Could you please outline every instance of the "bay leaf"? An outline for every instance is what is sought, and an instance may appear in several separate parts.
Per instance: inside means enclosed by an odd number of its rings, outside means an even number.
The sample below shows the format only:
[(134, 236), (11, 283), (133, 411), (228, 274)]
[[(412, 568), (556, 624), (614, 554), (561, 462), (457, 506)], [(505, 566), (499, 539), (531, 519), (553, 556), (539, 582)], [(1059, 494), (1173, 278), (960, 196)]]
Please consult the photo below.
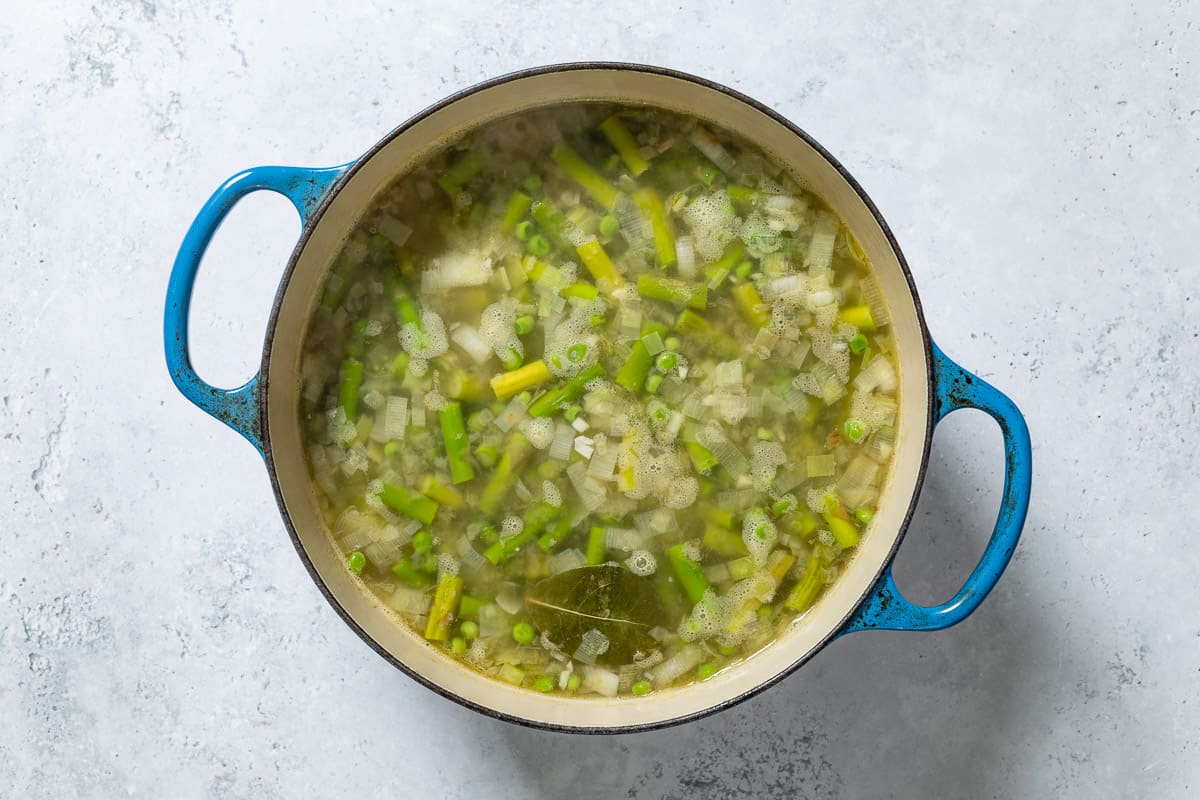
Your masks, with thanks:
[(538, 582), (525, 595), (525, 606), (531, 620), (557, 646), (570, 656), (579, 645), (585, 632), (594, 628), (609, 640), (609, 648), (596, 659), (598, 663), (616, 665), (630, 663), (637, 652), (649, 653), (659, 645), (648, 631), (664, 622), (663, 609), (652, 579), (637, 576), (622, 566), (608, 564), (580, 567), (562, 572)]

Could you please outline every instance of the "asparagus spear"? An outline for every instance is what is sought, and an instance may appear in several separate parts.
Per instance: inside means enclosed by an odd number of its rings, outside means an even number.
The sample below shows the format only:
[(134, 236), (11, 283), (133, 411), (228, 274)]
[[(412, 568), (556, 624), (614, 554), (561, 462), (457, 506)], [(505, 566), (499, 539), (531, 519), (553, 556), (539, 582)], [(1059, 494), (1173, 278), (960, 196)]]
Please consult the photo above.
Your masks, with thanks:
[(646, 273), (638, 276), (637, 289), (639, 295), (666, 302), (681, 307), (685, 306), (695, 309), (706, 309), (708, 286)]
[(492, 473), (480, 496), (479, 509), (487, 515), (495, 514), (503, 502), (525, 463), (531, 455), (533, 447), (521, 433), (513, 433), (510, 437), (504, 452)]
[(475, 477), (475, 471), (469, 460), (469, 444), (463, 420), (461, 404), (456, 401), (447, 403), (440, 413), (440, 423), (452, 481), (457, 485), (471, 480)]
[(436, 501), (438, 504), (454, 508), (462, 508), (466, 503), (461, 493), (452, 487), (444, 484), (432, 475), (427, 475), (422, 478), (421, 485), (421, 494)]
[(589, 533), (586, 550), (587, 565), (598, 565), (604, 563), (606, 554), (605, 541), (605, 532), (603, 527), (592, 527)]
[(679, 583), (693, 604), (700, 602), (705, 593), (709, 589), (709, 585), (699, 564), (689, 559), (684, 553), (682, 544), (675, 544), (667, 549), (667, 555)]
[(424, 634), (425, 639), (432, 641), (443, 641), (448, 638), (456, 619), (458, 606), (462, 595), (464, 581), (461, 577), (444, 572), (438, 581), (433, 602), (430, 609)]
[(604, 374), (603, 367), (597, 363), (583, 370), (577, 375), (558, 388), (548, 391), (530, 405), (528, 412), (532, 417), (541, 417), (550, 416), (582, 396), (588, 383)]
[(558, 509), (545, 503), (539, 503), (527, 512), (522, 530), (514, 535), (500, 539), (485, 550), (484, 555), (492, 564), (497, 565), (513, 556), (525, 545), (545, 529), (558, 513)]
[(339, 405), (345, 413), (347, 420), (352, 422), (356, 419), (358, 410), (359, 394), (362, 385), (364, 366), (362, 362), (356, 359), (347, 359), (342, 362), (340, 372), (341, 382), (339, 392)]
[(767, 308), (753, 283), (748, 281), (733, 287), (731, 291), (738, 309), (749, 323), (757, 327), (762, 328), (770, 324), (770, 314)]
[(824, 586), (824, 571), (823, 554), (820, 548), (815, 548), (812, 553), (803, 575), (800, 580), (789, 593), (785, 601), (786, 607), (797, 613), (807, 610), (816, 600)]
[(633, 136), (623, 122), (617, 115), (613, 115), (600, 124), (600, 129), (604, 134), (634, 177), (640, 176), (649, 166), (648, 162), (643, 158)]
[(733, 241), (718, 260), (707, 267), (705, 273), (708, 280), (708, 288), (712, 290), (719, 288), (736, 266), (742, 257), (745, 249), (744, 243), (740, 238)]
[(555, 523), (546, 530), (538, 540), (538, 545), (543, 551), (550, 552), (567, 536), (570, 530), (572, 521), (570, 514), (563, 514)]
[(591, 284), (585, 281), (578, 281), (564, 288), (559, 292), (563, 297), (570, 298), (575, 298), (590, 302), (596, 298), (599, 294), (599, 290)]
[(558, 143), (551, 152), (551, 158), (597, 202), (606, 209), (610, 209), (615, 205), (619, 192), (604, 177), (597, 172), (581, 157), (565, 143)]
[(599, 242), (593, 239), (578, 246), (576, 250), (584, 264), (601, 289), (610, 294), (615, 290), (624, 285), (622, 276)]
[[(570, 223), (561, 211), (545, 200), (537, 200), (531, 204), (530, 214), (541, 229), (548, 234), (561, 246), (565, 243), (564, 235)], [(530, 277), (536, 280), (536, 276), (531, 272)]]
[(643, 341), (640, 338), (634, 342), (628, 357), (615, 378), (616, 383), (633, 392), (640, 392), (654, 361)]
[(502, 230), (509, 233), (513, 232), (516, 227), (524, 218), (529, 211), (533, 201), (529, 195), (519, 191), (514, 191), (507, 202), (501, 222)]
[(743, 556), (747, 555), (747, 549), (741, 535), (723, 527), (709, 523), (705, 527), (702, 539), (702, 545), (706, 548), (719, 555), (730, 558)]
[(453, 200), (461, 190), (462, 185), (466, 183), (478, 173), (486, 163), (489, 156), (487, 151), (481, 147), (470, 149), (444, 172), (437, 180), (438, 184)]
[(646, 187), (636, 190), (632, 195), (632, 199), (650, 217), (657, 259), (660, 266), (665, 269), (676, 262), (676, 255), (674, 243), (674, 236), (661, 197), (654, 189)]
[(436, 515), (439, 505), (436, 501), (421, 494), (411, 492), (400, 486), (388, 483), (384, 483), (379, 495), (382, 502), (395, 512), (402, 513), (427, 525), (432, 523)]
[(552, 375), (544, 361), (540, 359), (508, 372), (497, 375), (491, 379), (491, 385), (498, 400), (507, 398), (552, 379)]
[(868, 333), (876, 331), (876, 324), (869, 306), (865, 305), (845, 307), (839, 312), (838, 317), (839, 321), (854, 325), (857, 329)]

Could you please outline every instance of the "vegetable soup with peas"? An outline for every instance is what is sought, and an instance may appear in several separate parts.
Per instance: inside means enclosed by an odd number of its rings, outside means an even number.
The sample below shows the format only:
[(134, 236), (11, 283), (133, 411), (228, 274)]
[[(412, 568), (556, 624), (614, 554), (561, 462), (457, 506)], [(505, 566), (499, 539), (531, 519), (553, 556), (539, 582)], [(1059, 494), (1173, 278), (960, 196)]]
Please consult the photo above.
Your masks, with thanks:
[(567, 696), (640, 696), (707, 679), (766, 645), (817, 602), (868, 531), (895, 440), (898, 379), (886, 306), (861, 248), (833, 211), (767, 154), (714, 125), (661, 110), (580, 102), (488, 122), (400, 177), (377, 198), (340, 249), (304, 342), (301, 413), (316, 492), (336, 545), (362, 586), (433, 647), (500, 681)]

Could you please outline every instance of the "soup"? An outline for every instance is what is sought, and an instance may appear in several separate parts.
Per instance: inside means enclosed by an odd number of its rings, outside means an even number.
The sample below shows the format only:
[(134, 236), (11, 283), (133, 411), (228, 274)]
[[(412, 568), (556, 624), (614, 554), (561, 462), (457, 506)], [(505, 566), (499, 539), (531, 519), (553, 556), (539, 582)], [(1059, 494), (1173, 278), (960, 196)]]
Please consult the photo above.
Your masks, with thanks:
[(861, 248), (833, 211), (767, 155), (728, 132), (667, 111), (582, 103), (507, 117), (480, 127), (401, 177), (377, 197), (339, 251), (304, 341), (301, 414), (317, 498), (347, 567), (378, 600), (433, 647), (489, 676), (536, 691), (576, 696), (639, 696), (707, 679), (766, 645), (816, 604), (868, 531), (896, 438), (897, 374), (886, 306)]

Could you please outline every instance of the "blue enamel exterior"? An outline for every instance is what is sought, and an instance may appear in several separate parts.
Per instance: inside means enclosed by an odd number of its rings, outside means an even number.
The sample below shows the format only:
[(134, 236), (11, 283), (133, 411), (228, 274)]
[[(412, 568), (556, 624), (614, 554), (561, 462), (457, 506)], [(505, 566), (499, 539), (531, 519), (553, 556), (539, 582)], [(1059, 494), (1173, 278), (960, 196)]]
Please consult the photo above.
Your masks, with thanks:
[(929, 631), (942, 629), (962, 621), (979, 606), (999, 580), (1015, 550), (1027, 515), (1031, 486), (1031, 443), (1026, 422), (1014, 403), (999, 391), (949, 359), (936, 345), (932, 344), (935, 398), (934, 425), (958, 409), (974, 408), (989, 414), (999, 425), (1003, 435), (1006, 471), (999, 515), (987, 546), (979, 562), (958, 592), (948, 602), (929, 607), (914, 604), (900, 593), (893, 578), (890, 562), (873, 590), (838, 634), (867, 629)]
[(305, 224), (331, 187), (350, 165), (329, 168), (308, 168), (268, 166), (246, 170), (231, 177), (209, 198), (193, 222), (185, 237), (175, 260), (168, 284), (164, 320), (164, 342), (167, 365), (176, 386), (184, 396), (202, 409), (238, 432), (263, 454), (260, 375), (256, 375), (236, 389), (221, 389), (208, 384), (197, 375), (191, 363), (188, 345), (188, 320), (195, 279), (204, 254), (216, 231), (226, 216), (241, 198), (254, 191), (267, 190), (282, 194), (292, 202)]

